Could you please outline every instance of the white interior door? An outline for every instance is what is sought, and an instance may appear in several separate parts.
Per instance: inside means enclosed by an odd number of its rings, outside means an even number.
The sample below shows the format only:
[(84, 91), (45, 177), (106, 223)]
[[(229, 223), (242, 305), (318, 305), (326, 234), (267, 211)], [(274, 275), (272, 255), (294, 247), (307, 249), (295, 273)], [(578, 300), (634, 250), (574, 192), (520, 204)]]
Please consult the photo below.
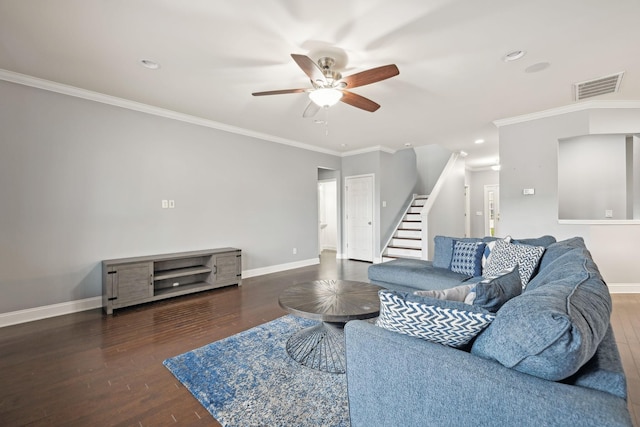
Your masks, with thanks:
[(485, 236), (498, 236), (499, 222), (500, 218), (499, 201), (499, 185), (485, 185), (484, 189), (485, 221)]
[(367, 175), (368, 176), (350, 177), (345, 178), (347, 240), (347, 258), (371, 262), (373, 262), (373, 176)]

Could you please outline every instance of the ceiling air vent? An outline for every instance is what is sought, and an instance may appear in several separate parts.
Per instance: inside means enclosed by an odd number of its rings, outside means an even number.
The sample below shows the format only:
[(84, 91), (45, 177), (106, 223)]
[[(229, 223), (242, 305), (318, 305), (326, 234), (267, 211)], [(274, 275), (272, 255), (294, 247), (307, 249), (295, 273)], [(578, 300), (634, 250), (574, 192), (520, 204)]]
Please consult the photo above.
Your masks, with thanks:
[(577, 101), (596, 96), (618, 92), (624, 72), (621, 72), (616, 74), (611, 75), (592, 80), (582, 82), (574, 84), (574, 90), (575, 100)]

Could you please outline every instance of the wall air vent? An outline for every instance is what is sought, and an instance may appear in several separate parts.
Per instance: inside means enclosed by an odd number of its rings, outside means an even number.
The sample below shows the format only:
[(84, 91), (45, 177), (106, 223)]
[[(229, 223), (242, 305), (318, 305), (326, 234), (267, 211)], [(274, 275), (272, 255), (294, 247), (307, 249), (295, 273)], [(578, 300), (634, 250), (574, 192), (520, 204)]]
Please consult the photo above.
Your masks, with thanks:
[(596, 79), (573, 84), (574, 86), (574, 96), (576, 101), (605, 94), (615, 93), (618, 92), (624, 72), (614, 74)]

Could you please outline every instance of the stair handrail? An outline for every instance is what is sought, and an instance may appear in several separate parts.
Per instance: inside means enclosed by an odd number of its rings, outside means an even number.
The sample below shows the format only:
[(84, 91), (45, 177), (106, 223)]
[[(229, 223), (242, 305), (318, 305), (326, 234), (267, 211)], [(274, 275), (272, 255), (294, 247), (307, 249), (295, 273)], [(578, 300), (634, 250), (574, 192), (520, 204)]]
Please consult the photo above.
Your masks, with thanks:
[(420, 214), (422, 225), (422, 260), (428, 260), (429, 258), (428, 250), (429, 246), (428, 220), (428, 216), (444, 185), (448, 176), (454, 168), (456, 162), (461, 155), (457, 152), (453, 152), (433, 188), (427, 201), (421, 210)]

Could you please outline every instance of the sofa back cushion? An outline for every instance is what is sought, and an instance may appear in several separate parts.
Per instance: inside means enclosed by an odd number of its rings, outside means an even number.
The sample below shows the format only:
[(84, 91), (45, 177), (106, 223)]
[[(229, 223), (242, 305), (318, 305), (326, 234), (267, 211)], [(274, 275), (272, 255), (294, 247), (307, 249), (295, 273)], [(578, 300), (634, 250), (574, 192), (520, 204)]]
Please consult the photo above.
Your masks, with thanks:
[(540, 271), (545, 270), (548, 265), (557, 258), (573, 249), (580, 248), (586, 248), (583, 238), (579, 237), (574, 237), (569, 239), (561, 241), (548, 245), (540, 261), (539, 268)]
[(482, 239), (476, 238), (457, 238), (445, 236), (434, 236), (434, 249), (433, 266), (439, 268), (450, 269), (453, 255), (454, 241), (469, 242), (473, 243), (478, 242), (482, 242)]
[(588, 251), (583, 248), (575, 248), (555, 259), (535, 276), (522, 294), (506, 302), (498, 312), (495, 321), (478, 336), (472, 347), (472, 353), (482, 357), (495, 360), (507, 367), (549, 380), (560, 381), (574, 374), (594, 355), (608, 328), (612, 305), (608, 289)]

